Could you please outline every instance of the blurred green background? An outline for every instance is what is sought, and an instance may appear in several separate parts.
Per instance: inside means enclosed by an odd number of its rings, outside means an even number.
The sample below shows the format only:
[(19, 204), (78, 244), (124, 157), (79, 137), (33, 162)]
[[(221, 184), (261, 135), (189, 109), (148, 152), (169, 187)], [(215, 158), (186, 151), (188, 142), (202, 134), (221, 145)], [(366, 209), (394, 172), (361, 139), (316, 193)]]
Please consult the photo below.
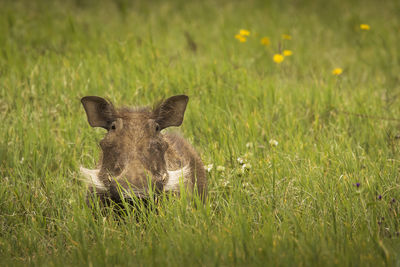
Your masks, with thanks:
[[(169, 266), (196, 265), (351, 266), (400, 265), (400, 181), (399, 177), (400, 9), (399, 1), (173, 1), (3, 1), (0, 5), (0, 117), (3, 126), (0, 135), (0, 262), (6, 265), (158, 265)], [(165, 200), (158, 211), (141, 216), (134, 209), (121, 219), (109, 211), (90, 210), (85, 204), (85, 186), (81, 181), (79, 166), (95, 168), (99, 152), (98, 142), (105, 130), (90, 128), (79, 99), (87, 94), (109, 98), (115, 105), (150, 105), (162, 98), (185, 93), (190, 99), (181, 132), (198, 150), (208, 168), (209, 198), (204, 206), (194, 207), (185, 197)], [(286, 49), (293, 53), (278, 64), (273, 59), (274, 55), (283, 54)], [(338, 75), (332, 74), (337, 67), (343, 71)]]

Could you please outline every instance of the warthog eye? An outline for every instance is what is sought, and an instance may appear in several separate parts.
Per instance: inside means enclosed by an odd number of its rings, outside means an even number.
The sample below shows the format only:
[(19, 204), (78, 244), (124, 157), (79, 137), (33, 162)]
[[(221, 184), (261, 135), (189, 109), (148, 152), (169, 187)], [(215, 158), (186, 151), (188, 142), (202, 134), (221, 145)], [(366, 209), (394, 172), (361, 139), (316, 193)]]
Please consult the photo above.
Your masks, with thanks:
[(160, 131), (160, 127), (158, 123), (156, 123), (155, 129), (158, 133)]
[(116, 128), (115, 122), (112, 122), (110, 128), (111, 130), (115, 130)]

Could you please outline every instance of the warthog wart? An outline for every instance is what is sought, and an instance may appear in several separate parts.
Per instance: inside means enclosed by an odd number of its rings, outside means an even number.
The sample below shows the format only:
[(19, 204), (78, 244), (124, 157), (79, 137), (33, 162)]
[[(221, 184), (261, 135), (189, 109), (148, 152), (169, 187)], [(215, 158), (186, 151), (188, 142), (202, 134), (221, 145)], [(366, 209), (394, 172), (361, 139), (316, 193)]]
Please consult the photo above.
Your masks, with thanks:
[(147, 198), (150, 184), (156, 194), (165, 191), (179, 192), (183, 188), (190, 193), (197, 191), (201, 198), (205, 200), (207, 189), (207, 182), (204, 167), (200, 158), (192, 146), (178, 134), (162, 133), (160, 132), (169, 126), (181, 126), (189, 97), (185, 95), (177, 95), (162, 101), (153, 108), (146, 107), (136, 108), (115, 108), (112, 103), (100, 97), (94, 96), (83, 97), (81, 101), (86, 112), (89, 124), (93, 127), (101, 127), (107, 130), (105, 137), (100, 141), (101, 153), (99, 169), (91, 170), (81, 167), (81, 172), (89, 186), (87, 197), (87, 202), (95, 194), (105, 203), (109, 201), (121, 202), (121, 194), (125, 198), (132, 197), (132, 193), (139, 198)]

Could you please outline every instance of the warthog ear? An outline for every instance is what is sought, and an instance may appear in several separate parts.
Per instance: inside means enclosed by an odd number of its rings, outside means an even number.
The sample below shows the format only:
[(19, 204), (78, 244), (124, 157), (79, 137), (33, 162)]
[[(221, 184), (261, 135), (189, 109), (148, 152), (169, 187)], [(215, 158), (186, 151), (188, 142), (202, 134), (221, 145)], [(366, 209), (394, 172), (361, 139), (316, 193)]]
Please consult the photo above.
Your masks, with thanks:
[(157, 106), (153, 111), (153, 115), (156, 121), (159, 125), (161, 130), (162, 129), (172, 126), (179, 126), (182, 124), (186, 107), (189, 99), (189, 97), (185, 95), (176, 95), (178, 96), (173, 96), (167, 99)]
[(101, 127), (109, 130), (111, 124), (115, 119), (114, 113), (114, 108), (112, 104), (106, 100), (100, 97), (94, 96), (87, 96), (80, 99), (86, 112), (89, 124), (93, 127)]

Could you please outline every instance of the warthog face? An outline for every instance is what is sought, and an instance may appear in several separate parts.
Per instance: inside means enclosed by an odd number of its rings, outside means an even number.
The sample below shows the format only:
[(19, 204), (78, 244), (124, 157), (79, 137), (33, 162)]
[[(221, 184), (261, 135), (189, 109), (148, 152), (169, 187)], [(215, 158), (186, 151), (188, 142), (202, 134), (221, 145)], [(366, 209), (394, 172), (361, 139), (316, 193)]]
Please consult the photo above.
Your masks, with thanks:
[(204, 197), (206, 190), (206, 183), (204, 169), (201, 160), (195, 151), (184, 139), (177, 135), (164, 134), (160, 131), (171, 126), (180, 126), (183, 120), (185, 111), (188, 101), (188, 97), (184, 95), (177, 95), (169, 98), (152, 108), (124, 108), (116, 109), (108, 100), (95, 96), (83, 97), (81, 101), (86, 112), (89, 124), (93, 127), (101, 127), (107, 130), (105, 137), (99, 142), (102, 150), (101, 167), (97, 170), (80, 169), (89, 184), (90, 192), (95, 192), (103, 199), (119, 200), (121, 188), (129, 197), (129, 192), (133, 192), (137, 197), (145, 197), (148, 192), (149, 179), (156, 192), (167, 191), (179, 191), (180, 179), (189, 192), (193, 190), (196, 183), (198, 192)]

